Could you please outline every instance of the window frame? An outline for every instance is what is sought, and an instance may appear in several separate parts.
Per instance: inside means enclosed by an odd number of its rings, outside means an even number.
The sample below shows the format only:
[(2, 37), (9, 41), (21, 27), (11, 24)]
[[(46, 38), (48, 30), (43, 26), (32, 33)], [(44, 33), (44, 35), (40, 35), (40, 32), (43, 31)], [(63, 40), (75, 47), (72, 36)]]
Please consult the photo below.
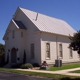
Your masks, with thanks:
[(73, 57), (73, 52), (71, 48), (69, 48), (69, 56), (71, 60)]
[[(46, 43), (46, 58), (48, 60), (48, 59), (52, 58), (50, 57), (50, 43), (49, 42)], [(47, 54), (49, 57), (47, 57)], [(48, 51), (49, 53), (47, 53)], [(47, 46), (49, 46), (47, 47)], [(49, 47), (49, 49), (48, 48)], [(48, 44), (48, 45), (47, 45)], [(48, 55), (49, 54), (49, 55)]]
[[(62, 60), (63, 56), (63, 47), (61, 42), (59, 45), (59, 58), (61, 58)], [(61, 46), (61, 51), (60, 49)]]
[(21, 32), (21, 37), (23, 37), (23, 32)]

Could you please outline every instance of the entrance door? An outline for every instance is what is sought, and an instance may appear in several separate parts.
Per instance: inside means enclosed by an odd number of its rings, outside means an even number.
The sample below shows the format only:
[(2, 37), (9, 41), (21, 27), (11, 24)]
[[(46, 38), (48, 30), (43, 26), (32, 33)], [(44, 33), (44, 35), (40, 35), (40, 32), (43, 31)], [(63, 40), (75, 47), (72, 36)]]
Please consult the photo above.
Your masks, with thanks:
[(15, 48), (12, 48), (11, 53), (11, 63), (16, 63), (17, 61), (17, 52)]

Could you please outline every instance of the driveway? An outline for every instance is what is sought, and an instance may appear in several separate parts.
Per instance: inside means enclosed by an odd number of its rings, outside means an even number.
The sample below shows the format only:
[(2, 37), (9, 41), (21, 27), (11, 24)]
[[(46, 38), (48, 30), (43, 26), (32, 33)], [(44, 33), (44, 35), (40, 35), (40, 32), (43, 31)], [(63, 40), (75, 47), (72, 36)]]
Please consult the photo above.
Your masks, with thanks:
[(0, 72), (0, 80), (52, 80), (54, 79), (45, 78), (33, 77), (35, 76), (22, 75), (14, 73), (6, 72)]

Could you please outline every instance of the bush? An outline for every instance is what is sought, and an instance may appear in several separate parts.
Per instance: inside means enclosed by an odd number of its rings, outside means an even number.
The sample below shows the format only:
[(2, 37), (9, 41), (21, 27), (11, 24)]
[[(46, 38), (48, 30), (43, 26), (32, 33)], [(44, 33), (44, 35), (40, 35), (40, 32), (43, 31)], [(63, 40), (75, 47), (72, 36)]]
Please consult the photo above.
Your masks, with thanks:
[(3, 58), (0, 58), (0, 67), (3, 67), (5, 64), (5, 62)]
[(37, 63), (33, 63), (33, 66), (35, 67), (39, 67), (41, 66)]
[(26, 64), (22, 64), (20, 67), (20, 68), (25, 69), (33, 68), (32, 64), (28, 63), (24, 63)]
[(12, 67), (10, 68), (21, 68), (19, 67), (23, 64), (18, 63), (10, 66)]

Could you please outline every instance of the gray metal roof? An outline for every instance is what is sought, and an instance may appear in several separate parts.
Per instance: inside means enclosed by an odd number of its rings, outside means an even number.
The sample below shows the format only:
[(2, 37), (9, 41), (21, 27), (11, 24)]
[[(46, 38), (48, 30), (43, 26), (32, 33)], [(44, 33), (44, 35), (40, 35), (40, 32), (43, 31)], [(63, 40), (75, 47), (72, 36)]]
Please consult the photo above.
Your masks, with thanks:
[(12, 21), (16, 23), (17, 27), (21, 29), (26, 29), (26, 28), (22, 22), (21, 21), (13, 20)]
[(77, 32), (71, 27), (71, 26), (64, 21), (59, 19), (53, 18), (39, 13), (35, 12), (22, 8), (19, 9), (23, 12), (24, 12), (25, 15), (35, 24), (37, 28), (41, 31), (52, 33), (57, 34), (69, 36), (70, 34), (72, 37), (73, 33)]

